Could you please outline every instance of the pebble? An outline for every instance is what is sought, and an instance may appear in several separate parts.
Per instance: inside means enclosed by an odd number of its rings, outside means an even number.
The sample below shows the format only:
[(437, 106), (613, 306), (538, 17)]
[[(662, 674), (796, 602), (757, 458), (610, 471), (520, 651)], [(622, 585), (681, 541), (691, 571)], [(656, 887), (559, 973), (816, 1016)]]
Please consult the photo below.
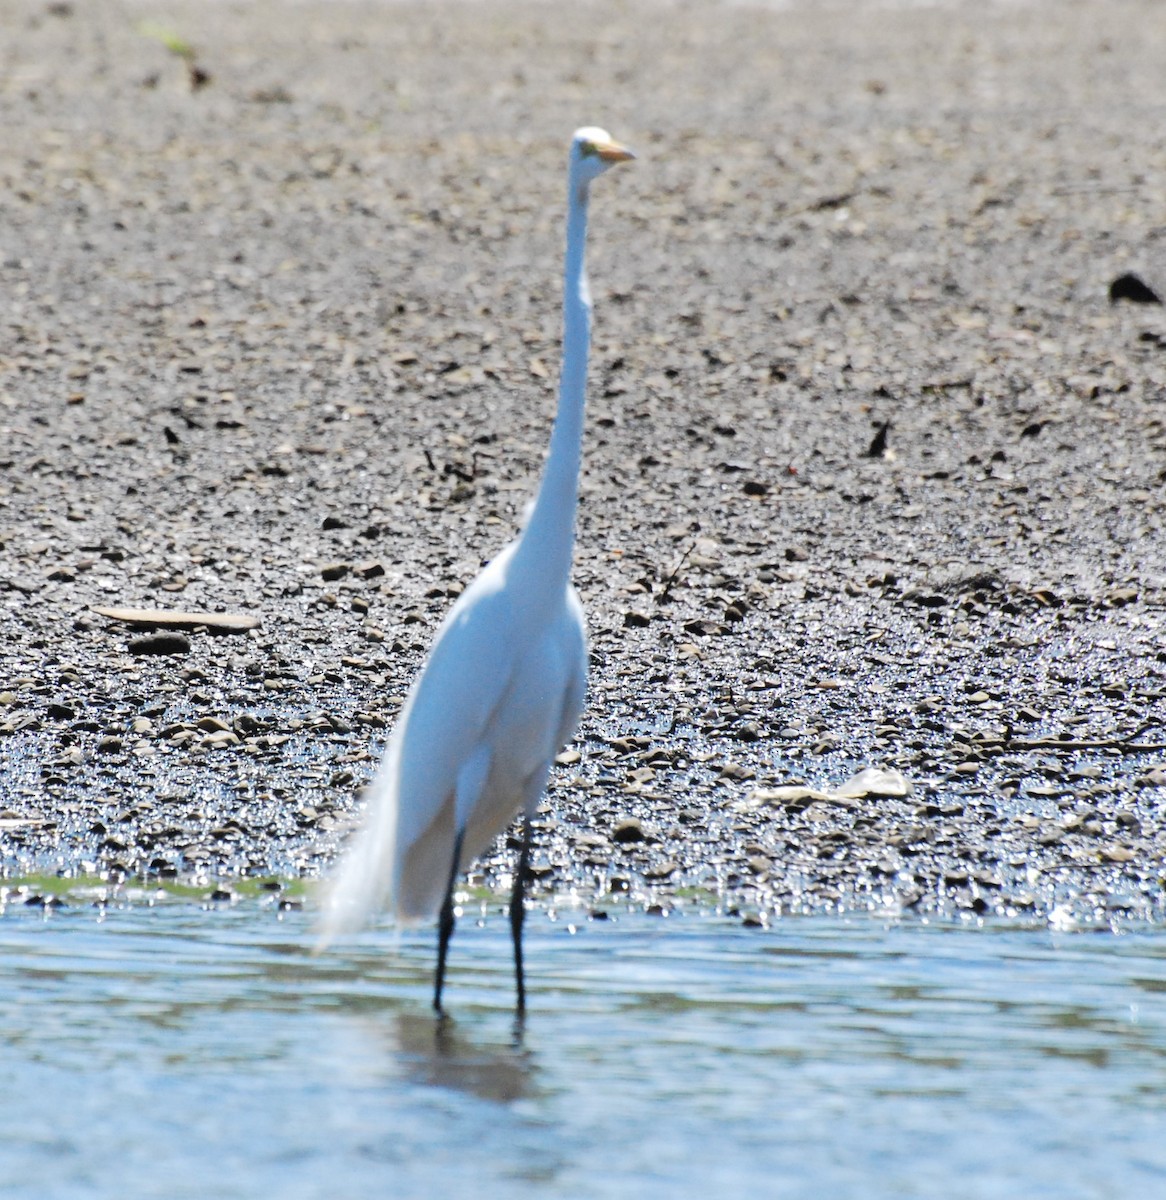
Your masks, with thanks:
[(241, 739), (232, 731), (228, 729), (211, 733), (201, 740), (200, 744), (205, 747), (216, 749), (239, 745)]
[(636, 818), (624, 818), (616, 823), (612, 830), (611, 840), (619, 844), (631, 844), (645, 841), (647, 836), (642, 822)]
[(197, 723), (197, 728), (203, 731), (211, 733), (216, 733), (230, 731), (231, 727), (228, 723), (218, 718), (210, 716), (206, 716), (199, 719)]
[(131, 640), (128, 645), (129, 652), (134, 655), (185, 655), (190, 653), (191, 645), (189, 638), (179, 632), (160, 632), (142, 636)]
[(1132, 272), (1125, 272), (1112, 280), (1109, 286), (1109, 299), (1111, 303), (1126, 301), (1139, 304), (1161, 305), (1163, 301), (1159, 295), (1136, 274)]

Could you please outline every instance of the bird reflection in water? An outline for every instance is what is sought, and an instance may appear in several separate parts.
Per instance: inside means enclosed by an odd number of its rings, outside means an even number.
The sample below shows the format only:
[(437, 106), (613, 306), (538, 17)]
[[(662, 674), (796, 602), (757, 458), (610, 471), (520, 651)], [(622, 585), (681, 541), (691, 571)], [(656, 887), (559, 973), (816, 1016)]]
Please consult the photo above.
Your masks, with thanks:
[(451, 1089), (489, 1101), (507, 1103), (539, 1094), (533, 1055), (523, 1044), (521, 1028), (516, 1023), (510, 1046), (478, 1044), (462, 1033), (449, 1016), (435, 1022), (429, 1014), (399, 1013), (395, 1021), (395, 1057), (400, 1067), (415, 1082)]

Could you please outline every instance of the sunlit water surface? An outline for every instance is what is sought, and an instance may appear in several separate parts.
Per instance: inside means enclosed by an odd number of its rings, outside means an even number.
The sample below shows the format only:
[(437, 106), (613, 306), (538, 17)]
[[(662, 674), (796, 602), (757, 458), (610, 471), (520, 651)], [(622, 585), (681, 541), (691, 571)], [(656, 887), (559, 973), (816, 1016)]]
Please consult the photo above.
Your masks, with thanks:
[(795, 918), (763, 931), (709, 916), (625, 917), (578, 927), (532, 915), (528, 928), (533, 1009), (520, 1045), (515, 1042), (507, 926), (464, 921), (455, 938), (448, 1001), (454, 1019), (439, 1029), (427, 1009), (433, 953), (430, 936), (377, 930), (313, 958), (310, 916), (248, 906), (212, 911), (174, 903), (98, 913), (75, 907), (45, 918), (14, 908), (0, 921), (1, 1073), (0, 1196), (49, 1198), (422, 1197), (945, 1197), (1069, 1198), (1166, 1196), (1166, 936), (1152, 931), (1114, 935)]

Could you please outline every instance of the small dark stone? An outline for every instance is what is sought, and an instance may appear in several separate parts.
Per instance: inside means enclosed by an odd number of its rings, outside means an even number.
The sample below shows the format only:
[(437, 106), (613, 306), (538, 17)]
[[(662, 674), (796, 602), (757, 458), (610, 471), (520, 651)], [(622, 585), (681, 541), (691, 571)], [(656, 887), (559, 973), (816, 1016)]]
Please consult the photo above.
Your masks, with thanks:
[(887, 441), (891, 422), (889, 420), (881, 423), (864, 455), (869, 458), (880, 458), (884, 456), (887, 450)]
[(768, 494), (769, 490), (769, 485), (759, 480), (746, 480), (743, 485), (744, 494), (751, 496), (763, 496)]
[(704, 620), (695, 620), (684, 623), (683, 629), (694, 636), (709, 636), (724, 632), (726, 627), (716, 622)]
[(190, 652), (191, 644), (188, 638), (182, 633), (170, 631), (152, 633), (131, 640), (128, 645), (129, 653), (136, 655), (184, 655)]
[(1109, 286), (1109, 297), (1111, 304), (1123, 300), (1135, 303), (1150, 304), (1163, 304), (1162, 299), (1137, 275), (1127, 272), (1115, 278)]
[(49, 718), (59, 720), (73, 720), (76, 714), (74, 709), (68, 705), (58, 702), (51, 702), (46, 708), (46, 714)]
[(621, 844), (635, 843), (645, 841), (646, 837), (642, 822), (635, 818), (626, 818), (616, 824), (611, 835), (614, 842)]
[(1111, 607), (1120, 607), (1134, 602), (1138, 599), (1139, 593), (1137, 587), (1120, 587), (1110, 592), (1106, 598), (1106, 606)]
[(349, 572), (350, 568), (349, 564), (337, 562), (325, 565), (321, 568), (320, 573), (323, 580), (328, 581), (336, 581), (346, 576)]
[(648, 626), (651, 620), (650, 616), (631, 610), (624, 612), (623, 621), (625, 627), (631, 627), (640, 628)]

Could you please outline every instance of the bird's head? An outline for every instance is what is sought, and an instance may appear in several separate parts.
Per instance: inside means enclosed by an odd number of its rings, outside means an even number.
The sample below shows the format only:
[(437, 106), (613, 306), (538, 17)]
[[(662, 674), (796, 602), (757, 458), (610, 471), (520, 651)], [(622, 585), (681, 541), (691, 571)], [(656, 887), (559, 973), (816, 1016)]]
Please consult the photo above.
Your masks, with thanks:
[(635, 157), (629, 149), (614, 141), (606, 131), (597, 127), (584, 127), (577, 130), (573, 136), (571, 147), (571, 172), (579, 183), (586, 184), (617, 163), (629, 160)]

